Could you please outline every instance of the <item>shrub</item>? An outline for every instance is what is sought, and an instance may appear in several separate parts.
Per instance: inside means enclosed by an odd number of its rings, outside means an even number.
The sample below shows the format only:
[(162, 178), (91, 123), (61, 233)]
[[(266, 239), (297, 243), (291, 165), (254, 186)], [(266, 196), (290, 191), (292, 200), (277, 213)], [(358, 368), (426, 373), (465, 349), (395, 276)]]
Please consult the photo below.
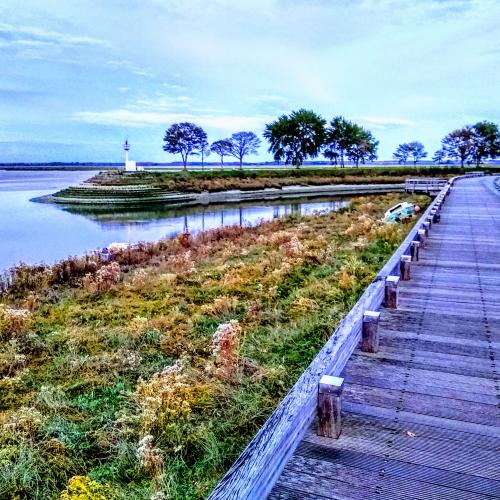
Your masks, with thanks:
[(103, 266), (93, 275), (89, 273), (85, 275), (82, 281), (83, 287), (85, 290), (91, 293), (99, 293), (109, 291), (113, 284), (117, 283), (120, 278), (120, 265), (116, 262), (109, 263), (111, 264)]
[(220, 324), (217, 329), (212, 338), (212, 352), (217, 367), (216, 374), (223, 379), (229, 381), (234, 379), (238, 372), (239, 360), (239, 346), (242, 329), (237, 320), (232, 320), (227, 323)]
[(179, 360), (174, 364), (164, 368), (161, 372), (157, 372), (148, 380), (140, 380), (137, 386), (135, 395), (141, 411), (140, 416), (143, 428), (148, 431), (154, 430), (163, 423), (167, 423), (179, 419), (187, 418), (191, 411), (191, 401), (190, 394), (192, 390), (186, 371), (185, 364)]
[(140, 462), (141, 466), (145, 468), (151, 475), (156, 476), (162, 473), (163, 463), (163, 457), (160, 449), (153, 446), (154, 438), (152, 435), (147, 435), (139, 441), (139, 445), (137, 451), (137, 456)]
[(26, 309), (16, 309), (8, 307), (3, 304), (0, 304), (0, 338), (17, 337), (25, 333), (31, 322), (31, 312)]
[(86, 476), (73, 476), (69, 481), (66, 489), (61, 493), (60, 500), (111, 500), (116, 497), (112, 494), (109, 486), (101, 484), (93, 480)]

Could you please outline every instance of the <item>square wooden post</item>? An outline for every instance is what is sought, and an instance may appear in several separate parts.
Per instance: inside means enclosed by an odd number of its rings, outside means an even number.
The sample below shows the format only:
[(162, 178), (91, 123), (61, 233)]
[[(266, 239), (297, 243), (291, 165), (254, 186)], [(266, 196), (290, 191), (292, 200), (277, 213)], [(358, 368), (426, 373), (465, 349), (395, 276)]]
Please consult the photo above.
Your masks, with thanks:
[(343, 378), (336, 377), (327, 375), (323, 375), (319, 382), (318, 391), (318, 405), (317, 409), (318, 415), (318, 422), (317, 435), (337, 439), (341, 432), (341, 398), (344, 382)]
[(384, 303), (385, 307), (397, 309), (398, 305), (398, 285), (400, 280), (399, 276), (387, 276), (385, 283), (385, 301)]
[(366, 311), (363, 316), (362, 329), (362, 343), (361, 350), (365, 352), (370, 352), (374, 353), (378, 352), (379, 348), (379, 342), (378, 325), (380, 316), (380, 312), (370, 311)]
[(425, 229), (425, 233), (426, 239), (429, 235), (430, 227), (430, 223), (428, 222), (424, 222), (423, 225), (424, 231)]
[(400, 266), (400, 274), (401, 280), (406, 281), (410, 280), (411, 276), (410, 274), (411, 262), (411, 256), (409, 255), (403, 255), (402, 257), (401, 255)]
[(419, 250), (420, 242), (416, 240), (415, 240), (411, 242), (411, 244), (410, 251), (412, 260), (414, 261), (418, 261), (419, 259)]
[(426, 233), (425, 229), (419, 229), (418, 232), (419, 240), (420, 244), (420, 248), (425, 248)]

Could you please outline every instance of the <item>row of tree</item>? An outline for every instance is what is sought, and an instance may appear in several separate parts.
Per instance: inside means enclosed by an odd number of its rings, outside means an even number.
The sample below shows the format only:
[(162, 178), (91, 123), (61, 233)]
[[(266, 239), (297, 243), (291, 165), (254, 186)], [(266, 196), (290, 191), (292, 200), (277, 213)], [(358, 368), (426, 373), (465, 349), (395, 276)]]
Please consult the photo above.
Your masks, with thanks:
[(242, 168), (244, 157), (250, 154), (256, 154), (261, 142), (254, 132), (245, 132), (245, 131), (232, 134), (230, 138), (218, 140), (213, 143), (209, 146), (206, 132), (199, 126), (195, 124), (187, 122), (173, 124), (167, 131), (164, 138), (164, 143), (163, 150), (175, 154), (181, 154), (184, 169), (186, 169), (189, 156), (191, 155), (200, 156), (203, 166), (205, 157), (212, 152), (219, 154), (222, 168), (225, 156), (232, 156), (238, 160), (241, 168)]
[[(476, 164), (478, 167), (482, 161), (489, 158), (493, 159), (500, 156), (500, 132), (499, 128), (494, 122), (483, 121), (471, 126), (469, 125), (451, 132), (444, 137), (441, 142), (441, 148), (434, 153), (433, 161), (440, 164), (449, 161), (460, 161), (462, 167), (466, 164)], [(400, 164), (405, 164), (410, 157), (413, 161), (414, 165), (420, 160), (428, 156), (423, 145), (417, 141), (412, 142), (400, 144), (394, 153), (393, 158), (397, 160)]]
[(471, 126), (468, 125), (460, 129), (455, 130), (445, 136), (441, 142), (441, 148), (435, 154), (433, 160), (437, 163), (442, 163), (447, 160), (457, 160), (461, 162), (462, 168), (465, 163), (470, 164), (474, 163), (478, 167), (482, 161), (489, 158), (493, 159), (500, 156), (500, 131), (498, 125), (492, 122), (483, 121)]
[[(301, 109), (284, 116), (265, 126), (263, 136), (269, 143), (269, 150), (273, 155), (274, 160), (299, 167), (307, 158), (315, 158), (321, 153), (335, 165), (344, 166), (346, 159), (357, 165), (377, 159), (377, 150), (379, 143), (370, 132), (359, 125), (340, 116), (334, 117), (328, 124), (324, 118), (310, 110)], [(169, 153), (180, 154), (185, 170), (190, 155), (200, 156), (203, 164), (205, 156), (213, 152), (219, 156), (221, 168), (227, 156), (237, 158), (242, 169), (244, 156), (256, 154), (261, 142), (255, 133), (247, 131), (238, 132), (227, 138), (218, 140), (209, 145), (206, 132), (196, 124), (184, 122), (174, 124), (166, 131), (163, 149)], [(450, 160), (460, 160), (462, 167), (466, 163), (475, 163), (479, 165), (483, 159), (500, 157), (500, 131), (495, 123), (484, 121), (452, 131), (442, 139), (440, 149), (435, 153), (433, 161), (440, 163)], [(393, 157), (402, 165), (411, 159), (415, 165), (428, 155), (423, 145), (418, 140), (398, 145)]]
[(344, 165), (346, 157), (357, 166), (362, 163), (376, 159), (378, 143), (369, 131), (358, 125), (340, 116), (333, 118), (327, 127), (326, 120), (312, 111), (302, 109), (287, 115), (283, 115), (265, 127), (264, 136), (270, 143), (269, 151), (273, 153), (274, 160), (299, 167), (308, 158), (316, 158), (321, 151), (334, 164)]

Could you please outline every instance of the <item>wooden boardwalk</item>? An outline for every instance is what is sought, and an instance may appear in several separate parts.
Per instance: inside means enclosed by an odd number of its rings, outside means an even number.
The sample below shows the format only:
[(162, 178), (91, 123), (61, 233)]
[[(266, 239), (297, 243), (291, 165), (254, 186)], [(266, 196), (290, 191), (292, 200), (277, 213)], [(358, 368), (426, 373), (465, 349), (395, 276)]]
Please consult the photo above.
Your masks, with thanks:
[(400, 281), (399, 309), (382, 309), (380, 324), (380, 349), (376, 355), (355, 350), (342, 375), (346, 379), (343, 400), (343, 429), (339, 440), (317, 437), (314, 422), (283, 471), (268, 498), (275, 499), (434, 499), (466, 500), (500, 498), (500, 195), (493, 193), (491, 178), (471, 178), (456, 183), (448, 199), (439, 224), (435, 224), (418, 263), (412, 264), (410, 281)]

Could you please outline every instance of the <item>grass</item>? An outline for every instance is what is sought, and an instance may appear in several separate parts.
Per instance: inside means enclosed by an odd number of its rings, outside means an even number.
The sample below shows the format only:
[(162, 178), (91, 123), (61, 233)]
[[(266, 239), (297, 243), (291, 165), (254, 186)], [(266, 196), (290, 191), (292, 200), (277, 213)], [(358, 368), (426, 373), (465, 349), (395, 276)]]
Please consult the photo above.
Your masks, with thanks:
[(12, 288), (3, 292), (0, 307), (0, 425), (0, 498), (67, 499), (118, 499), (203, 498), (207, 495), (289, 389), (407, 232), (406, 225), (385, 225), (377, 221), (388, 206), (402, 200), (405, 196), (395, 194), (358, 198), (348, 210), (332, 214), (274, 220), (253, 228), (225, 227), (193, 237), (187, 236), (114, 253), (111, 264), (92, 257), (74, 258), (51, 267), (19, 268), (8, 277)]

